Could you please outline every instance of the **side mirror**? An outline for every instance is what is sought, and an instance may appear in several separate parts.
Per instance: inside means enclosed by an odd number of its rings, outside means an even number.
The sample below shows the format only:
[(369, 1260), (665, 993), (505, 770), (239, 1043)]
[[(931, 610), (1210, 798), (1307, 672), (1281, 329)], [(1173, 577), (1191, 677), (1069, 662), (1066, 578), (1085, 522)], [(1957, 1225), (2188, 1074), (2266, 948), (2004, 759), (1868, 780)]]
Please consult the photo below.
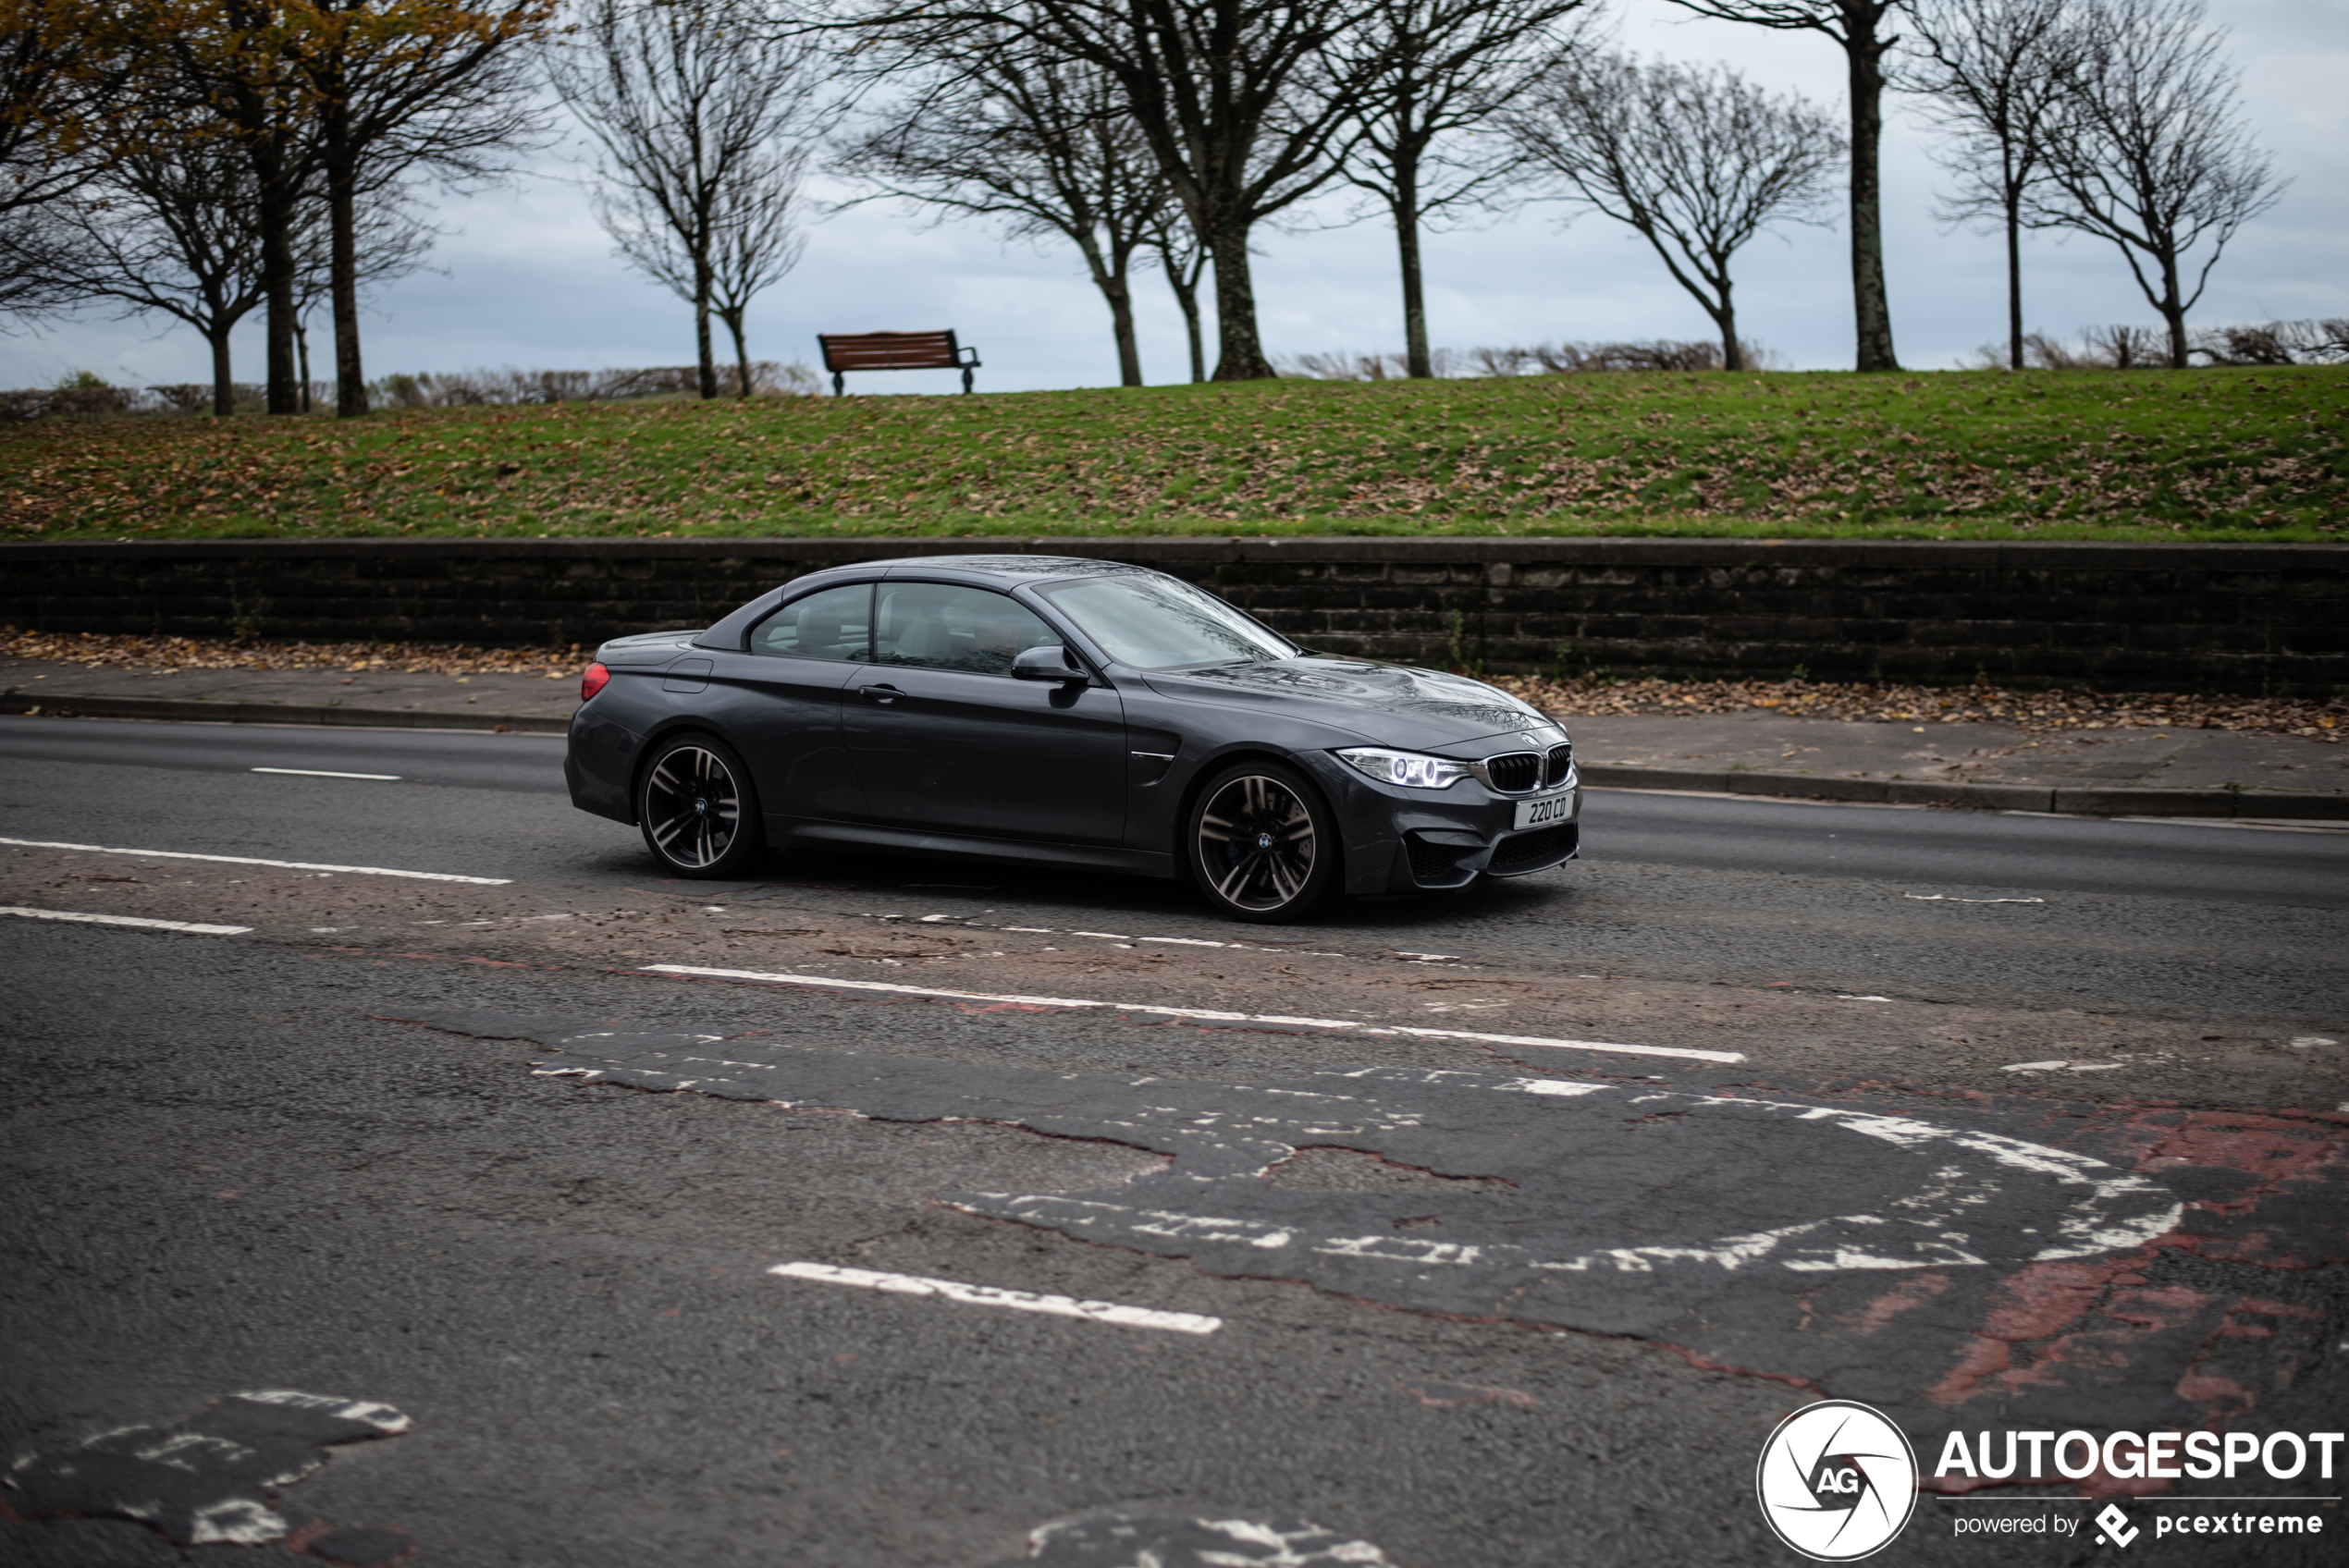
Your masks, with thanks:
[(1027, 649), (1015, 655), (1011, 671), (1015, 679), (1076, 683), (1089, 682), (1091, 678), (1085, 670), (1072, 667), (1065, 649), (1058, 645), (1044, 645)]

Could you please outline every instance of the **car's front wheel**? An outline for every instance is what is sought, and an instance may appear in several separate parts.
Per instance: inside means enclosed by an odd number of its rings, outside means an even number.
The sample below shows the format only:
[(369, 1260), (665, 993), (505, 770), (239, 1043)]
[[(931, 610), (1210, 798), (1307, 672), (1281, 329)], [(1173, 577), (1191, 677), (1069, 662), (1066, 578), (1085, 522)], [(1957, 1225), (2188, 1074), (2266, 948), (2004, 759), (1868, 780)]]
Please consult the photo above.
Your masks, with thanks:
[(749, 775), (737, 754), (721, 741), (707, 735), (685, 735), (662, 743), (645, 768), (638, 787), (637, 814), (646, 845), (669, 871), (685, 877), (723, 877), (739, 874), (764, 844), (756, 800)]
[(1190, 869), (1202, 892), (1225, 916), (1251, 922), (1282, 922), (1304, 917), (1327, 900), (1337, 880), (1342, 852), (1330, 812), (1313, 787), (1295, 768), (1267, 761), (1237, 764), (1215, 775), (1201, 792), (1189, 817), (1187, 834)]

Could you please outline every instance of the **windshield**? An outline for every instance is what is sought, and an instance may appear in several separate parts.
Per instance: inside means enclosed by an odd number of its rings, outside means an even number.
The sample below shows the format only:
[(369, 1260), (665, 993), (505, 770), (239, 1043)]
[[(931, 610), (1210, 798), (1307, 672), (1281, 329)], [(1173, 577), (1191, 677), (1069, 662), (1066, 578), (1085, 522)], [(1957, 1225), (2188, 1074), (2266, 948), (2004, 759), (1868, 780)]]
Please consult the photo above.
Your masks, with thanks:
[(1046, 591), (1053, 605), (1068, 616), (1115, 661), (1140, 669), (1290, 658), (1300, 650), (1215, 596), (1168, 577), (1123, 576), (1087, 581)]

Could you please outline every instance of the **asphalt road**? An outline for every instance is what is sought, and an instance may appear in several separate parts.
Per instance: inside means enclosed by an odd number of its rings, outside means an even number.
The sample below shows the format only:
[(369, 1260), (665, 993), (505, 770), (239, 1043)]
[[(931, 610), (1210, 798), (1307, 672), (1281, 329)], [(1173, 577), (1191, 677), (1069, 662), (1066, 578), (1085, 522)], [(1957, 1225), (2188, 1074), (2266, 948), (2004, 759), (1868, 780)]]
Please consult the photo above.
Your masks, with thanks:
[[(0, 1500), (0, 1562), (94, 1568), (222, 1558), (202, 1531), (347, 1562), (991, 1564), (1232, 1562), (1432, 1564), (1789, 1562), (1753, 1499), (1755, 1457), (1780, 1415), (1819, 1397), (1864, 1399), (1900, 1420), (1930, 1466), (1946, 1429), (2332, 1428), (2349, 1402), (2347, 836), (1593, 793), (1586, 863), (1465, 895), (1356, 904), (1302, 929), (1223, 926), (1173, 885), (867, 857), (783, 858), (735, 884), (660, 882), (628, 829), (570, 811), (545, 738), (2, 719), (0, 902), (0, 1033), (11, 1097), (0, 1115), (0, 1438), (22, 1464)], [(2130, 1550), (2097, 1546), (2078, 1486), (1925, 1500), (1882, 1562), (2329, 1562), (2335, 1541), (2155, 1539), (2152, 1517), (2197, 1495), (2338, 1493), (2257, 1477), (2164, 1488)], [(254, 1390), (335, 1396), (325, 1404), (209, 1403)], [(2026, 1534), (1960, 1535), (1959, 1519), (2005, 1514)]]
[[(2130, 894), (2329, 909), (2349, 909), (2349, 829), (2294, 829), (1852, 806), (1603, 790), (1590, 794), (1588, 860), (1908, 882), (1940, 888)], [(400, 783), (430, 787), (562, 793), (560, 737), (442, 731), (324, 730), (289, 727), (61, 721), (0, 716), (0, 752), (18, 759), (237, 774), (265, 768), (389, 775)]]

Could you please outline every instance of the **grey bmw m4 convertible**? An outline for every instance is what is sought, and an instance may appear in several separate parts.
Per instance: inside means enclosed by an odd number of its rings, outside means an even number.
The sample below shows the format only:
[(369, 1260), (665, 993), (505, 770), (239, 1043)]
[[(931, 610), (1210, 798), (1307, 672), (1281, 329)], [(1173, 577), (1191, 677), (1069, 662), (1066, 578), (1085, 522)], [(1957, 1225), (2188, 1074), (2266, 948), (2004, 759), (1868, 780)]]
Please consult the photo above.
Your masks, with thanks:
[(1296, 920), (1337, 896), (1464, 888), (1482, 876), (1523, 876), (1576, 856), (1581, 789), (1568, 735), (1552, 719), (1493, 687), (1460, 676), (1310, 652), (1205, 591), (1152, 570), (1075, 557), (964, 556), (872, 562), (801, 576), (704, 630), (620, 637), (596, 651), (570, 733), (565, 773), (577, 807), (640, 827), (652, 854), (681, 877), (736, 877), (765, 849), (853, 847), (1190, 878), (1220, 913), (1247, 922)]

